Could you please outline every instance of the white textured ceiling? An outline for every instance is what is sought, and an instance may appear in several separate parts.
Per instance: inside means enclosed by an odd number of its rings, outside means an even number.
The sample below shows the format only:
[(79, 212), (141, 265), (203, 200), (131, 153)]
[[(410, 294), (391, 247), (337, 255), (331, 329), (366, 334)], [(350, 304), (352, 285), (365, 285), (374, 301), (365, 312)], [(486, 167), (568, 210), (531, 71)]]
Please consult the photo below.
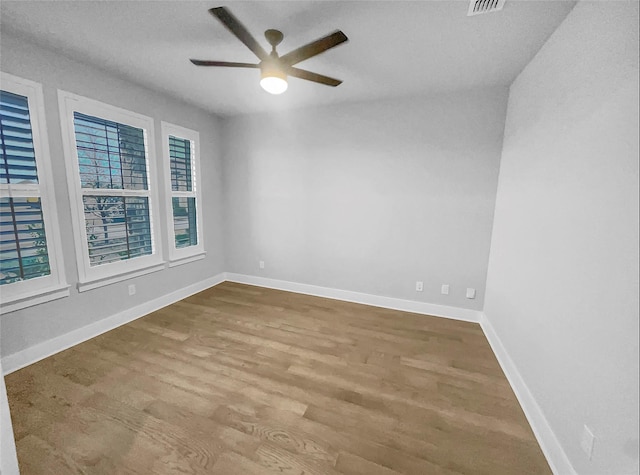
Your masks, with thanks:
[[(507, 0), (504, 11), (467, 18), (468, 1), (290, 1), (286, 2), (118, 1), (17, 1), (1, 0), (0, 5), (1, 32), (20, 36), (84, 62), (97, 65), (139, 84), (171, 94), (217, 114), (226, 115), (348, 101), (378, 99), (414, 94), (422, 94), (497, 85), (509, 85), (570, 11), (575, 2)], [(226, 5), (268, 51), (263, 32), (269, 28), (281, 29), (286, 37), (278, 48), (280, 55), (338, 29), (344, 31), (351, 41), (296, 66), (344, 80), (343, 85), (333, 88), (293, 78), (289, 79), (289, 90), (281, 96), (271, 96), (259, 88), (259, 70), (197, 67), (188, 62), (189, 58), (247, 62), (258, 62), (252, 53), (207, 12), (209, 8)]]

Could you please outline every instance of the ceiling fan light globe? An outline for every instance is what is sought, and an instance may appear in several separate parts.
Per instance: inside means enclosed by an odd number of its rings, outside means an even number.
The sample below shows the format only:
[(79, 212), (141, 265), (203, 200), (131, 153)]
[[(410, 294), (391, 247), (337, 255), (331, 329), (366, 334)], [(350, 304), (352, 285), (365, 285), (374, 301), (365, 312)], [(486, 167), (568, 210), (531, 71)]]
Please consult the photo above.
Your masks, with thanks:
[(272, 62), (263, 62), (261, 65), (261, 77), (260, 86), (266, 91), (272, 94), (280, 94), (286, 91), (288, 86), (286, 73), (279, 68), (278, 65)]
[(260, 84), (263, 89), (268, 92), (275, 95), (281, 94), (287, 90), (288, 86), (286, 79), (274, 76), (266, 76), (261, 79)]

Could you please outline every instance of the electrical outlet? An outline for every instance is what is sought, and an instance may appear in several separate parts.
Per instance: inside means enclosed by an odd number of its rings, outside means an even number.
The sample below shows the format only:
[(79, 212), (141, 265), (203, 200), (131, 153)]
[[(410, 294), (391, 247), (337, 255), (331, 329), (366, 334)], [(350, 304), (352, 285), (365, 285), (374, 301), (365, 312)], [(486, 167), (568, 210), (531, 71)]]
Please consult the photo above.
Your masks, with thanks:
[(136, 294), (136, 288), (135, 284), (130, 284), (128, 287), (128, 292), (129, 296), (131, 296)]
[(421, 292), (423, 291), (423, 282), (421, 281), (417, 281), (416, 284), (416, 291)]
[(473, 288), (467, 288), (466, 293), (466, 298), (469, 299), (475, 299), (476, 294), (476, 290)]
[(265, 267), (265, 262), (261, 260), (260, 262), (259, 260), (259, 267), (260, 269), (264, 269)]
[(587, 456), (590, 461), (592, 456), (595, 438), (594, 434), (592, 432), (588, 426), (584, 425), (580, 441), (580, 446)]
[(441, 294), (446, 295), (448, 295), (449, 294), (449, 290), (450, 288), (449, 284), (443, 284), (441, 287)]

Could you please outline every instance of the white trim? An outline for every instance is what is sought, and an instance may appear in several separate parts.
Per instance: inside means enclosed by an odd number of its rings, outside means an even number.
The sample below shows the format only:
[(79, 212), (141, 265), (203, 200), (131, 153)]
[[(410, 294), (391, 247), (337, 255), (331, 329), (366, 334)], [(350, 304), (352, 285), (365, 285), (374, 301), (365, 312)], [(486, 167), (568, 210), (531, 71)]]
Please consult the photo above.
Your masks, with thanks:
[(192, 255), (192, 256), (182, 258), (170, 261), (169, 263), (169, 267), (175, 267), (180, 265), (189, 263), (197, 261), (205, 258), (206, 256), (206, 252), (200, 252), (202, 253)]
[(70, 332), (1, 358), (4, 374), (8, 374), (129, 322), (225, 281), (235, 282), (340, 300), (403, 311), (478, 323), (480, 314), (478, 311), (374, 295), (265, 278), (232, 273), (223, 273), (173, 292)]
[(381, 296), (312, 285), (247, 275), (231, 273), (226, 273), (226, 280), (228, 281), (253, 285), (304, 294), (345, 301), (408, 312), (478, 323), (480, 318), (480, 311), (428, 303)]
[[(79, 288), (91, 287), (96, 281), (105, 281), (121, 275), (126, 279), (130, 272), (156, 265), (163, 265), (162, 248), (158, 239), (160, 232), (160, 215), (158, 203), (158, 180), (156, 172), (155, 133), (155, 124), (152, 118), (62, 90), (58, 90), (59, 111), (70, 201), (74, 239), (79, 280)], [(79, 163), (75, 139), (74, 112), (95, 116), (142, 129), (145, 135), (146, 162), (148, 190), (116, 190), (112, 196), (143, 196), (148, 198), (152, 245), (152, 253), (131, 259), (94, 266), (90, 265), (84, 214), (83, 195), (105, 195), (106, 191), (82, 188), (79, 171)]]
[(78, 283), (77, 288), (79, 292), (84, 292), (125, 280), (137, 277), (159, 271), (165, 269), (165, 263), (159, 263), (161, 264), (154, 265), (129, 272), (123, 273), (110, 277), (85, 283)]
[(3, 298), (0, 304), (0, 314), (4, 314), (51, 301), (70, 296), (69, 285), (65, 284), (58, 286), (34, 291), (18, 295), (7, 302)]
[[(24, 197), (33, 196), (39, 196), (41, 201), (41, 208), (47, 241), (47, 247), (50, 271), (50, 275), (3, 285), (1, 291), (3, 304), (0, 313), (6, 313), (13, 310), (6, 310), (16, 302), (14, 310), (27, 307), (32, 304), (18, 303), (27, 295), (45, 295), (55, 291), (67, 285), (64, 271), (59, 222), (53, 185), (52, 163), (46, 123), (43, 89), (42, 84), (5, 73), (0, 71), (0, 87), (5, 91), (27, 97), (35, 158), (38, 180), (38, 184), (23, 185), (17, 184), (2, 185), (2, 196)], [(46, 300), (41, 299), (32, 302), (33, 306)], [(66, 296), (61, 294), (58, 298)]]
[(576, 472), (544, 414), (500, 339), (485, 313), (481, 311), (479, 323), (503, 371), (515, 394), (537, 440), (554, 474), (559, 475), (576, 475)]
[(175, 291), (93, 323), (12, 354), (2, 357), (2, 365), (5, 375), (90, 339), (190, 296), (220, 283), (224, 281), (224, 272), (210, 278)]
[(0, 474), (13, 475), (19, 475), (19, 468), (17, 458), (14, 436), (4, 378), (2, 375), (2, 365), (0, 361)]
[[(199, 132), (166, 122), (161, 120), (161, 128), (163, 159), (163, 165), (165, 173), (165, 183), (167, 231), (170, 267), (191, 261), (185, 260), (191, 257), (196, 257), (204, 252), (203, 233), (202, 201), (201, 192), (202, 188), (200, 172), (200, 145)], [(171, 162), (169, 144), (169, 136), (189, 141), (191, 147), (192, 191), (172, 191), (171, 174)], [(196, 245), (179, 248), (175, 247), (175, 234), (173, 208), (173, 197), (195, 198), (196, 212), (196, 235), (197, 241)]]

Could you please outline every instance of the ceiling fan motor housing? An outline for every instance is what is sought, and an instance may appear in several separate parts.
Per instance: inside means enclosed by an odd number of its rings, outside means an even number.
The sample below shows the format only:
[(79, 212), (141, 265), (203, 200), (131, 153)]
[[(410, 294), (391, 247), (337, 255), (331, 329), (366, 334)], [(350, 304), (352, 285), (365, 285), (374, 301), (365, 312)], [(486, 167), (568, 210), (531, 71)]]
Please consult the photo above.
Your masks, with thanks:
[(273, 29), (269, 29), (264, 32), (265, 37), (270, 45), (275, 49), (276, 46), (282, 42), (284, 36), (282, 32), (278, 30)]
[(265, 60), (260, 63), (261, 78), (270, 77), (277, 77), (286, 80), (287, 76), (285, 72), (282, 67), (277, 60)]

